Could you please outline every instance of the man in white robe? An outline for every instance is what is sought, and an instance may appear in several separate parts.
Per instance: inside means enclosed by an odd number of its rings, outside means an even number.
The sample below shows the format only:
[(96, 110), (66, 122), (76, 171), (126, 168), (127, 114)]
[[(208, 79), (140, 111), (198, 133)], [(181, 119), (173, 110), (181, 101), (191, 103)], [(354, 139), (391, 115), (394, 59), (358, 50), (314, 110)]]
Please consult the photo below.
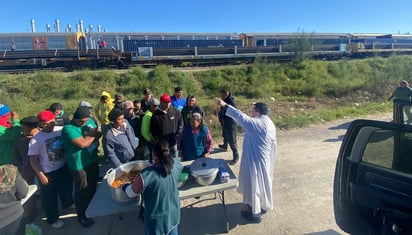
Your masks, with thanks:
[(245, 130), (239, 174), (238, 178), (239, 184), (237, 191), (243, 194), (243, 203), (247, 209), (241, 212), (242, 216), (253, 223), (261, 223), (261, 214), (273, 209), (273, 198), (272, 187), (274, 170), (274, 166), (276, 154), (276, 129), (274, 124), (271, 119), (267, 116), (268, 112), (268, 108), (266, 104), (262, 103), (255, 103), (253, 111), (253, 117), (249, 117), (248, 115), (218, 99), (217, 104), (227, 109), (225, 114), (234, 120)]

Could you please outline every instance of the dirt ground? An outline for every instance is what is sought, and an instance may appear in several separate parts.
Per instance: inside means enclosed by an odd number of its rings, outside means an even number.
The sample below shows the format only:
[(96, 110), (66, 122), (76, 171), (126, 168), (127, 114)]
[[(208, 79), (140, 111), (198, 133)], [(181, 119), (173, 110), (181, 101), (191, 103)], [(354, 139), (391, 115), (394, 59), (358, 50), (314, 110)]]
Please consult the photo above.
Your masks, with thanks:
[[(348, 118), (336, 121), (294, 130), (284, 131), (278, 130), (278, 149), (275, 170), (274, 185), (274, 196), (275, 208), (263, 216), (262, 224), (250, 224), (240, 216), (242, 197), (235, 190), (225, 191), (226, 206), (229, 223), (229, 234), (233, 235), (256, 234), (292, 234), (329, 235), (344, 234), (337, 226), (334, 219), (332, 195), (333, 191), (333, 178), (336, 160), (341, 142), (346, 129), (353, 118)], [(210, 196), (201, 196), (200, 200), (194, 199), (189, 199), (182, 201), (181, 222), (179, 229), (179, 235), (227, 234), (223, 211), (219, 199), (214, 199)], [(138, 212), (122, 213), (121, 218), (117, 215), (96, 218), (96, 223), (93, 227), (85, 229), (77, 223), (75, 210), (64, 212), (63, 219), (66, 224), (64, 228), (60, 230), (51, 229), (45, 222), (40, 210), (35, 223), (41, 227), (45, 235), (86, 234), (96, 235), (107, 234), (123, 235), (134, 234), (143, 234), (143, 225), (137, 221)], [(211, 156), (231, 160), (231, 151), (215, 153)], [(391, 113), (363, 118), (383, 120), (390, 120)], [(233, 172), (238, 175), (239, 164), (232, 167)], [(242, 137), (239, 135), (239, 146), (242, 142)]]

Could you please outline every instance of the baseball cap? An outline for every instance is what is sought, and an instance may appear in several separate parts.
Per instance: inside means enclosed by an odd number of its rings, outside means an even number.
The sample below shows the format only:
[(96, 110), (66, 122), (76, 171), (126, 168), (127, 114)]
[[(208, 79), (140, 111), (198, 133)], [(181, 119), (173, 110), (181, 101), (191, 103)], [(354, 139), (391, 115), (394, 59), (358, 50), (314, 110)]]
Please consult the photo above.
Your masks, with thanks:
[(40, 112), (39, 112), (37, 116), (38, 123), (39, 122), (48, 122), (54, 119), (55, 119), (55, 114), (49, 110), (44, 110)]
[(171, 101), (170, 95), (166, 94), (163, 94), (160, 98), (160, 102), (168, 103), (172, 102)]
[(26, 117), (22, 119), (21, 119), (20, 123), (23, 125), (30, 127), (37, 127), (38, 125), (38, 121), (36, 117), (34, 116), (30, 116)]
[(10, 112), (10, 110), (9, 106), (8, 106), (4, 104), (0, 104), (0, 116), (6, 115), (6, 114)]
[(81, 107), (89, 107), (90, 108), (94, 106), (89, 103), (90, 102), (85, 101), (81, 101), (78, 106)]
[(152, 98), (149, 103), (150, 107), (152, 105), (160, 105), (160, 103), (158, 99), (156, 98)]
[(90, 117), (90, 111), (88, 107), (84, 106), (79, 106), (81, 107), (78, 107), (73, 115), (73, 119), (81, 119)]

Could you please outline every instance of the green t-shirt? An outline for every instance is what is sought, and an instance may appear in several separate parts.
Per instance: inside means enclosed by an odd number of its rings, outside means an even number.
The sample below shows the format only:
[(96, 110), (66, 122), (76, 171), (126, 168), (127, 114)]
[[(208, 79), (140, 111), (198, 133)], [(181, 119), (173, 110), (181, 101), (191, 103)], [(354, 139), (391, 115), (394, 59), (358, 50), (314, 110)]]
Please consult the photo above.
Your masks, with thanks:
[(11, 164), (12, 162), (12, 150), (14, 141), (21, 135), (20, 119), (14, 119), (12, 123), (12, 127), (11, 128), (7, 128), (4, 126), (0, 126), (0, 165)]
[(71, 123), (67, 124), (64, 126), (62, 134), (65, 153), (65, 156), (67, 160), (69, 169), (74, 170), (80, 170), (89, 165), (97, 161), (97, 152), (98, 140), (95, 140), (89, 147), (85, 148), (81, 148), (73, 144), (72, 141), (77, 138), (84, 137), (82, 133), (89, 130), (89, 128), (95, 128), (96, 126), (92, 119), (90, 117), (85, 126), (81, 127), (76, 126)]

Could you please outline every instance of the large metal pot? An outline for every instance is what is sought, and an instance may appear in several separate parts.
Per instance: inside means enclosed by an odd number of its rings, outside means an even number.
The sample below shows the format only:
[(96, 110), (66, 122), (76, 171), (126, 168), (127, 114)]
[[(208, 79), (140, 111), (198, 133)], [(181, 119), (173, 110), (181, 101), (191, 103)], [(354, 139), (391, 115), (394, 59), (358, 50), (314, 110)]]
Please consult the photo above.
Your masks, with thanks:
[(210, 158), (199, 158), (194, 161), (190, 166), (191, 174), (194, 178), (196, 183), (197, 183), (204, 186), (209, 185), (214, 182), (215, 179), (218, 172), (218, 169), (219, 165), (217, 160)]
[(132, 161), (121, 165), (114, 169), (113, 168), (109, 169), (106, 173), (106, 180), (109, 186), (111, 191), (111, 195), (114, 200), (121, 202), (126, 202), (134, 199), (128, 197), (124, 192), (122, 189), (122, 187), (116, 188), (112, 186), (113, 181), (120, 176), (125, 173), (127, 173), (133, 170), (142, 170), (147, 167), (153, 165), (148, 161), (143, 161), (140, 160), (136, 161)]

